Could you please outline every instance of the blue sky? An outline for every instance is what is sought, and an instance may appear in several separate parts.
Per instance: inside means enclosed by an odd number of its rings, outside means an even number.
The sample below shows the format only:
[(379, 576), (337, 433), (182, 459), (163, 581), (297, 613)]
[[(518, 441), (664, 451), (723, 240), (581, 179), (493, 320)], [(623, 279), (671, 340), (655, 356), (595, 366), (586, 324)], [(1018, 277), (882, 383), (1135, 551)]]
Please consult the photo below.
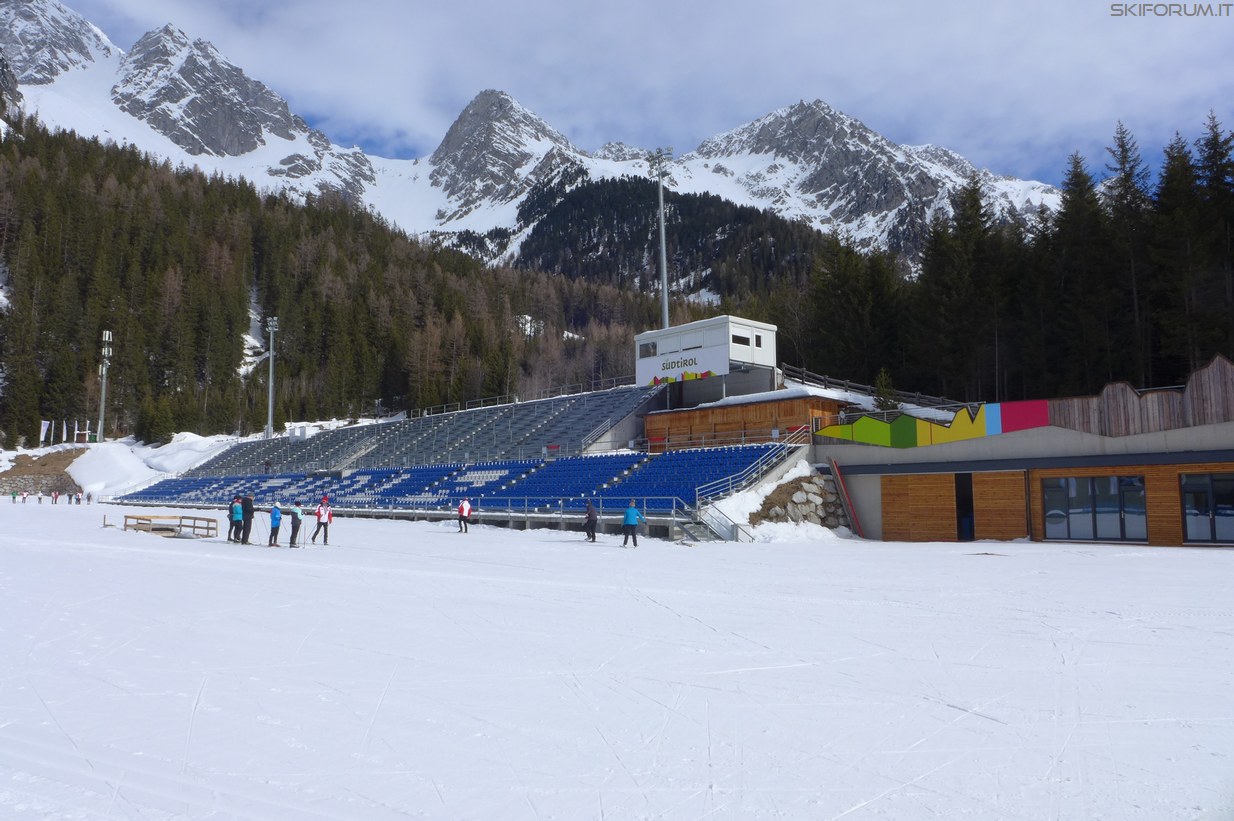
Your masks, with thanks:
[(1102, 176), (1108, 145), (1120, 119), (1131, 131), (1152, 166), (1176, 130), (1189, 140), (1199, 136), (1211, 109), (1227, 130), (1234, 127), (1234, 5), (1212, 4), (1216, 17), (1159, 16), (1151, 6), (1090, 0), (1041, 0), (1031, 3), (990, 3), (986, 0), (902, 1), (770, 0), (757, 4), (731, 1), (521, 2), (479, 0), (427, 3), (417, 0), (64, 0), (127, 51), (143, 33), (168, 23), (214, 44), (226, 58), (285, 97), (294, 110), (340, 145), (357, 144), (382, 157), (427, 157), (474, 94), (490, 87), (505, 91), (587, 151), (613, 140), (643, 147), (672, 146), (679, 155), (713, 136), (800, 100), (821, 99), (900, 144), (932, 143), (950, 148), (996, 173), (1058, 183), (1071, 153), (1080, 151), (1095, 174)]

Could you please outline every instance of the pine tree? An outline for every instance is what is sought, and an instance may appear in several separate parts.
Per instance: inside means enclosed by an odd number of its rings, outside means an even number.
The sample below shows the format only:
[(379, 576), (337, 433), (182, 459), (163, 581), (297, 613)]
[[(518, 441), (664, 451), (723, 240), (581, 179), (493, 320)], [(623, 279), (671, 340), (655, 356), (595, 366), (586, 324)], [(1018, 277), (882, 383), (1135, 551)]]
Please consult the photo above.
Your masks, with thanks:
[(1142, 316), (1152, 308), (1143, 298), (1141, 283), (1145, 261), (1149, 204), (1148, 171), (1140, 155), (1137, 143), (1123, 123), (1119, 122), (1116, 128), (1113, 145), (1106, 149), (1111, 158), (1105, 167), (1112, 175), (1103, 188), (1103, 200), (1110, 217), (1111, 237), (1117, 261), (1122, 270), (1125, 289), (1115, 288), (1112, 294), (1120, 305), (1128, 305), (1131, 320), (1130, 341), (1136, 384), (1142, 386), (1150, 385), (1151, 340), (1148, 330), (1152, 325)]
[(898, 410), (901, 404), (896, 397), (897, 393), (890, 372), (884, 367), (879, 370), (874, 386), (874, 403), (877, 410), (884, 411)]
[(1196, 142), (1196, 169), (1201, 201), (1200, 221), (1206, 252), (1206, 268), (1201, 272), (1199, 318), (1209, 332), (1201, 342), (1204, 349), (1234, 355), (1234, 133), (1224, 133), (1215, 115), (1210, 112), (1203, 135)]
[(1156, 334), (1160, 342), (1154, 371), (1160, 378), (1176, 384), (1185, 381), (1186, 375), (1201, 365), (1204, 355), (1197, 323), (1200, 272), (1206, 267), (1200, 216), (1202, 206), (1194, 159), (1188, 143), (1177, 133), (1165, 149), (1162, 169), (1155, 192), (1152, 219), (1152, 234), (1149, 251), (1155, 273), (1148, 296), (1157, 308), (1154, 314)]
[(1106, 383), (1125, 376), (1114, 324), (1112, 260), (1108, 218), (1101, 206), (1094, 181), (1079, 153), (1069, 157), (1068, 169), (1062, 185), (1062, 202), (1053, 222), (1052, 236), (1057, 318), (1054, 333), (1058, 334), (1059, 348), (1056, 360), (1060, 373), (1056, 389), (1065, 394), (1084, 394), (1096, 392)]

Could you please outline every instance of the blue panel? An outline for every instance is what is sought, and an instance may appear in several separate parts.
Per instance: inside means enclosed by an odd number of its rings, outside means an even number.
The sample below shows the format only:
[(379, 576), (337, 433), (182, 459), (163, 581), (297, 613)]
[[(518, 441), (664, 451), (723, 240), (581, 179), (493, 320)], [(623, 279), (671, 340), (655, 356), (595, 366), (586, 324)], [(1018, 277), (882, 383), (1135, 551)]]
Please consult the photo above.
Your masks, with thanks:
[(1002, 432), (1002, 426), (1001, 403), (985, 404), (986, 436), (1000, 435)]

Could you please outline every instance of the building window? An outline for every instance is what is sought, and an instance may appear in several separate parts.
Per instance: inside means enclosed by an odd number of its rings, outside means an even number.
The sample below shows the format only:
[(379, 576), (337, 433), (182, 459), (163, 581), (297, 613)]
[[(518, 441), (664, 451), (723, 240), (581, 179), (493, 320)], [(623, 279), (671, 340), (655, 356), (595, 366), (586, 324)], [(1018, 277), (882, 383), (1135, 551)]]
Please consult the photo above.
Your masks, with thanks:
[(1180, 478), (1184, 531), (1185, 542), (1234, 543), (1234, 474), (1183, 474)]
[(657, 343), (654, 341), (643, 342), (639, 344), (639, 358), (651, 358), (657, 356)]
[(1044, 538), (1048, 540), (1147, 541), (1147, 512), (1143, 476), (1102, 476), (1098, 477), (1065, 477), (1042, 480), (1044, 520)]
[(756, 334), (754, 338), (755, 338), (755, 348), (762, 348), (762, 338), (761, 334)]
[(731, 335), (731, 343), (735, 345), (750, 346), (750, 338), (747, 336), (736, 334)]

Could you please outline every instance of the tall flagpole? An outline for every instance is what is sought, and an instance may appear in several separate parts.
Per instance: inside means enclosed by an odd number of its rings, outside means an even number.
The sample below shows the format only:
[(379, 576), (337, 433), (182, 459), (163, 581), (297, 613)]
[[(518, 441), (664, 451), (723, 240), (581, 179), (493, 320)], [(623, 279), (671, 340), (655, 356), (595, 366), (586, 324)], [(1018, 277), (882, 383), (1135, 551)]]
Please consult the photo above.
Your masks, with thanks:
[(672, 147), (658, 148), (648, 158), (649, 166), (657, 181), (659, 228), (659, 258), (661, 279), (662, 311), (662, 326), (665, 330), (670, 327), (667, 266), (666, 257), (666, 240), (663, 189), (663, 182), (667, 172), (667, 164), (672, 158)]
[(106, 399), (107, 376), (109, 364), (113, 351), (111, 345), (113, 337), (111, 330), (103, 330), (102, 335), (101, 358), (100, 370), (101, 384), (98, 429), (96, 436), (96, 441), (102, 444), (104, 437), (104, 426)]

